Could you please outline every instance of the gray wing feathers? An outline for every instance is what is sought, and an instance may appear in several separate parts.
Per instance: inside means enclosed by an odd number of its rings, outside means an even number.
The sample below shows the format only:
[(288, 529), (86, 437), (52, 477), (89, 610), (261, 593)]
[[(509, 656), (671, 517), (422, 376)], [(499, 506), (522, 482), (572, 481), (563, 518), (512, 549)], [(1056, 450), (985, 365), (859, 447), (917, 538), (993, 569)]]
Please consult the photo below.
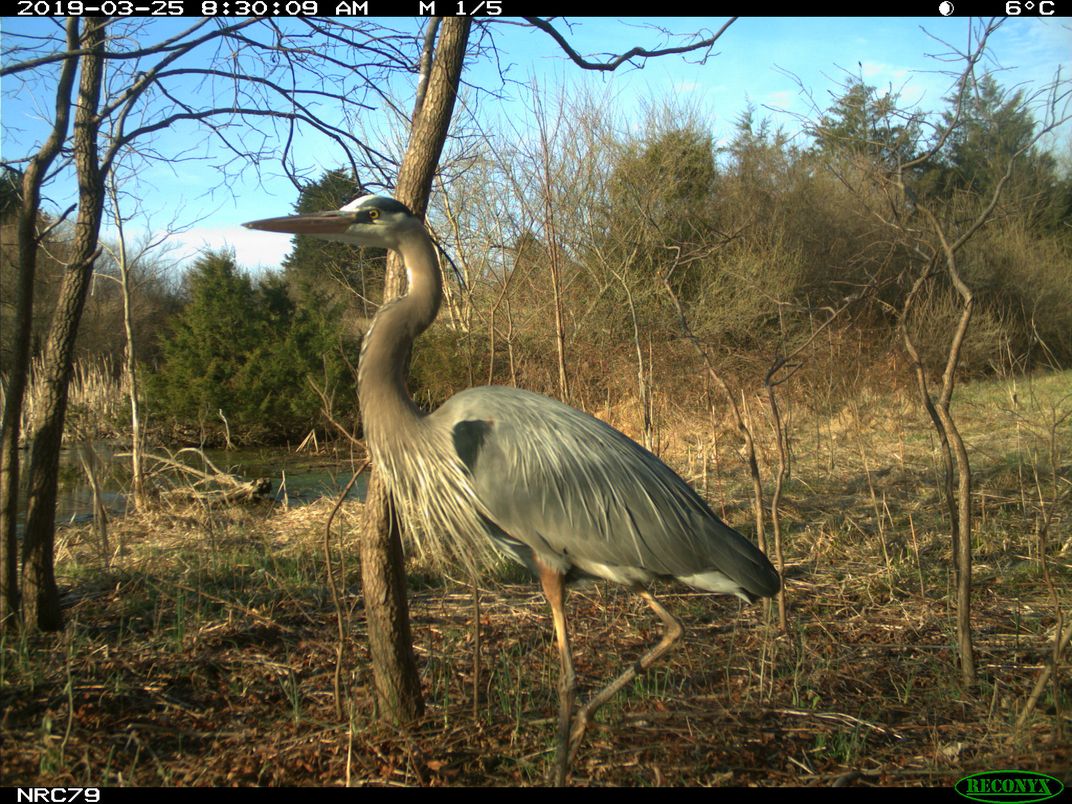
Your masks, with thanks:
[(453, 430), (455, 450), (471, 474), (474, 490), (495, 525), (514, 538), (530, 546), (543, 558), (591, 562), (621, 567), (634, 567), (652, 575), (684, 578), (719, 572), (752, 596), (773, 594), (781, 584), (769, 561), (748, 540), (720, 521), (696, 493), (661, 461), (609, 425), (547, 397), (511, 388), (482, 387), (458, 394), (432, 415), (446, 417)]

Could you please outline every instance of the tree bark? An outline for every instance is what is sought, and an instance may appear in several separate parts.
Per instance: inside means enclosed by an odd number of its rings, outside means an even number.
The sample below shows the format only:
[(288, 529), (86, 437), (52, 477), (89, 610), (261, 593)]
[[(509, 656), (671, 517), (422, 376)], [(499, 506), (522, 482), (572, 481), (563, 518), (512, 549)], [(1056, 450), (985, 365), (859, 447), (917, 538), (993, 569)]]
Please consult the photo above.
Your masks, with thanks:
[(957, 588), (957, 628), (962, 680), (966, 687), (976, 682), (976, 673), (971, 622), (972, 566), (971, 468), (967, 450), (951, 411), (951, 402), (960, 356), (974, 310), (974, 294), (961, 277), (957, 266), (956, 249), (948, 240), (934, 215), (925, 207), (920, 207), (929, 220), (940, 242), (945, 257), (946, 271), (963, 304), (960, 317), (951, 343), (943, 376), (943, 385), (937, 411), (957, 466), (957, 517), (954, 523), (954, 547)]
[[(78, 63), (76, 58), (69, 58), (62, 63), (56, 93), (56, 115), (50, 135), (40, 150), (30, 162), (23, 177), (21, 203), (18, 220), (19, 268), (15, 299), (16, 317), (12, 367), (8, 383), (0, 443), (0, 528), (4, 545), (0, 554), (0, 629), (18, 621), (20, 602), (16, 521), (19, 483), (19, 447), (22, 406), (29, 370), (34, 278), (38, 243), (36, 228), (38, 220), (41, 183), (67, 136), (71, 104), (71, 94)], [(79, 19), (71, 16), (66, 23), (66, 45), (68, 52), (78, 48)]]
[(142, 452), (142, 437), (141, 414), (132, 307), (133, 307), (132, 267), (128, 258), (126, 238), (120, 206), (120, 197), (114, 172), (109, 175), (108, 188), (117, 234), (117, 246), (115, 256), (120, 272), (120, 283), (123, 306), (123, 323), (125, 336), (124, 369), (129, 385), (129, 394), (131, 413), (131, 430), (132, 487), (134, 510), (144, 510), (146, 504)]
[[(957, 630), (962, 680), (968, 686), (974, 683), (975, 673), (970, 617), (971, 595), (971, 568), (972, 560), (970, 542), (971, 523), (970, 504), (971, 477), (968, 456), (949, 409), (955, 365), (958, 360), (962, 337), (953, 339), (948, 360), (946, 376), (949, 399), (944, 392), (936, 404), (929, 389), (922, 359), (909, 331), (908, 318), (916, 294), (933, 275), (934, 262), (914, 281), (900, 313), (902, 340), (914, 371), (918, 391), (925, 409), (939, 437), (943, 469), (942, 491), (949, 514), (953, 564), (957, 590)], [(965, 331), (971, 316), (972, 305), (969, 299), (957, 328)]]
[(427, 209), (432, 183), (449, 129), (461, 76), (471, 20), (454, 17), (442, 19), (439, 36), (423, 101), (415, 111), (410, 138), (397, 181), (396, 198), (409, 206), (416, 216), (423, 217)]
[[(783, 424), (776, 398), (774, 374), (782, 366), (781, 361), (775, 361), (765, 380), (774, 431), (778, 452), (778, 467), (771, 499), (770, 509), (774, 546), (775, 561), (779, 575), (784, 579), (785, 575), (780, 514), (780, 503), (784, 482), (787, 475), (787, 450), (788, 430)], [(784, 584), (777, 597), (779, 626), (782, 633), (787, 632), (787, 617), (785, 588)]]
[[(363, 589), (377, 700), (380, 718), (396, 723), (411, 722), (424, 711), (408, 618), (403, 557), (399, 524), (389, 498), (374, 468), (366, 501), (365, 533), (361, 543)], [(409, 207), (414, 214), (422, 218), (427, 210), (433, 177), (448, 133), (461, 75), (471, 22), (468, 18), (451, 17), (440, 20), (438, 41), (427, 78), (422, 77), (423, 96), (414, 112), (410, 138), (397, 181), (395, 198)], [(389, 256), (384, 300), (402, 294), (405, 272), (401, 259), (394, 252)], [(428, 36), (421, 64), (425, 64), (433, 41)]]
[(55, 510), (60, 452), (76, 336), (95, 260), (99, 252), (98, 241), (104, 194), (97, 143), (99, 120), (97, 113), (101, 91), (106, 18), (87, 20), (81, 44), (83, 51), (79, 94), (76, 106), (73, 145), (79, 185), (79, 209), (75, 229), (75, 246), (72, 260), (67, 267), (43, 356), (43, 401), (41, 413), (33, 425), (28, 504), (23, 549), (22, 586), (25, 624), (46, 631), (60, 630), (62, 622), (53, 564)]
[(423, 701), (410, 629), (403, 554), (399, 524), (388, 494), (379, 475), (374, 473), (370, 479), (366, 498), (365, 519), (365, 535), (360, 544), (362, 585), (374, 679), (374, 688), (380, 717), (394, 723), (402, 724), (413, 721), (423, 714)]
[(124, 325), (126, 340), (124, 354), (126, 375), (128, 379), (131, 410), (132, 433), (131, 438), (132, 472), (132, 487), (135, 510), (144, 510), (146, 502), (145, 495), (144, 470), (142, 459), (142, 427), (139, 394), (139, 382), (135, 352), (135, 336), (132, 319), (132, 294), (130, 273), (131, 269), (124, 256), (121, 267)]

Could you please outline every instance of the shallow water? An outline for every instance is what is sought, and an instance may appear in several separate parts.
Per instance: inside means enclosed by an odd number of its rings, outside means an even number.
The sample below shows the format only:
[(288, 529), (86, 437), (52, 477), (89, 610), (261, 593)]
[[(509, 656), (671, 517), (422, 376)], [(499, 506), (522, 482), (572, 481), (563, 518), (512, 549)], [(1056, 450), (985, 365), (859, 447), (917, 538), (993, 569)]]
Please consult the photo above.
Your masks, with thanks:
[[(205, 454), (218, 468), (247, 480), (265, 477), (271, 480), (271, 497), (292, 506), (310, 503), (324, 496), (338, 496), (361, 461), (344, 453), (298, 454), (280, 449), (265, 448), (253, 450), (206, 450)], [(90, 520), (93, 515), (93, 492), (82, 460), (92, 463), (100, 485), (102, 501), (109, 513), (124, 513), (131, 484), (130, 457), (122, 457), (129, 447), (104, 443), (80, 445), (64, 449), (61, 454), (56, 516), (57, 525)], [(361, 475), (346, 498), (364, 500), (367, 488), (367, 475)], [(193, 468), (208, 470), (194, 453), (185, 453), (181, 459)], [(23, 450), (20, 474), (24, 482), (27, 476), (29, 454)], [(25, 514), (25, 486), (20, 497), (19, 518), (20, 524)], [(153, 453), (164, 455), (162, 450)]]

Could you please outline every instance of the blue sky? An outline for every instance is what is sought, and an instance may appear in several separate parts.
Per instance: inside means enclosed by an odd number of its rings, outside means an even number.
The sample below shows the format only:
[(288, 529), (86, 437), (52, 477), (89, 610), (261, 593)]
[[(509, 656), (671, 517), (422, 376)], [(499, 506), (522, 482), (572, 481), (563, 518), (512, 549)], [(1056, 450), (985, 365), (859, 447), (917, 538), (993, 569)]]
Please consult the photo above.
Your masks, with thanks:
[[(747, 18), (736, 21), (719, 41), (713, 55), (700, 65), (695, 58), (667, 57), (652, 60), (642, 69), (621, 68), (613, 74), (587, 72), (576, 68), (544, 33), (523, 27), (501, 26), (497, 33), (497, 45), (510, 77), (525, 84), (534, 77), (541, 86), (584, 89), (610, 99), (621, 114), (639, 124), (645, 103), (668, 97), (699, 110), (717, 143), (731, 135), (734, 121), (750, 100), (763, 115), (792, 132), (798, 127), (792, 115), (809, 113), (810, 103), (790, 74), (797, 76), (816, 103), (825, 108), (848, 74), (861, 75), (870, 84), (899, 91), (903, 102), (918, 103), (923, 111), (940, 108), (951, 79), (939, 73), (945, 66), (927, 55), (948, 52), (939, 39), (964, 49), (968, 40), (968, 19), (935, 17), (931, 18)], [(286, 179), (262, 175), (263, 187), (251, 175), (221, 191), (204, 194), (219, 179), (210, 168), (189, 161), (178, 174), (161, 171), (152, 177), (151, 220), (130, 220), (132, 227), (152, 227), (174, 217), (200, 221), (177, 239), (176, 256), (191, 256), (206, 247), (233, 246), (240, 264), (252, 269), (277, 266), (291, 245), (286, 236), (251, 232), (240, 227), (241, 222), (290, 212), (297, 193)], [(1060, 67), (1066, 79), (1072, 69), (1072, 19), (1009, 18), (991, 39), (989, 68), (998, 72), (1003, 86), (1042, 87)], [(721, 27), (724, 18), (577, 19), (569, 36), (577, 50), (587, 54), (624, 51), (637, 44), (660, 45), (660, 37), (647, 26), (655, 24), (680, 33)], [(38, 110), (33, 98), (6, 95), (10, 86), (5, 82), (3, 152), (7, 159), (20, 153), (43, 126), (33, 120)], [(331, 167), (342, 162), (341, 156), (311, 139), (300, 149), (307, 167)], [(475, 84), (498, 89), (498, 76), (488, 61), (469, 64), (465, 78)], [(516, 91), (507, 86), (505, 99), (481, 102), (481, 113), (511, 115)], [(1072, 139), (1067, 125), (1049, 145), (1067, 159), (1072, 152)], [(28, 31), (41, 22), (8, 17), (1, 22), (5, 32)], [(55, 187), (50, 196), (60, 204), (65, 189)], [(368, 126), (377, 127), (376, 113), (370, 113)]]

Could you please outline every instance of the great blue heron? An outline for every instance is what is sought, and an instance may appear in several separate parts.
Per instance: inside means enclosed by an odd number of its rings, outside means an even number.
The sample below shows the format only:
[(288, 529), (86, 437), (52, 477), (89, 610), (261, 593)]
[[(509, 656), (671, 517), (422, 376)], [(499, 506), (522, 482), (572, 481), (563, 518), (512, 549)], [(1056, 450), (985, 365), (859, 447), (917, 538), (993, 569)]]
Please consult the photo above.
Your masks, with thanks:
[[(604, 422), (549, 397), (509, 387), (477, 387), (458, 393), (430, 414), (420, 411), (408, 394), (402, 370), (414, 340), (435, 320), (443, 292), (434, 245), (421, 221), (403, 204), (389, 197), (366, 195), (335, 211), (267, 219), (244, 224), (258, 230), (305, 235), (395, 250), (401, 254), (408, 272), (408, 294), (385, 303), (376, 314), (362, 345), (358, 376), (359, 399), (367, 446), (407, 524), (458, 539), (484, 538), (539, 577), (552, 612), (561, 664), (555, 781), (561, 785), (594, 711), (668, 650), (682, 634), (681, 624), (646, 589), (655, 578), (674, 578), (700, 590), (733, 594), (749, 602), (778, 593), (781, 579), (766, 557), (747, 539), (721, 521), (687, 483), (650, 452)], [(564, 604), (567, 584), (590, 579), (606, 579), (629, 587), (644, 599), (666, 626), (658, 643), (573, 715), (575, 682)]]

